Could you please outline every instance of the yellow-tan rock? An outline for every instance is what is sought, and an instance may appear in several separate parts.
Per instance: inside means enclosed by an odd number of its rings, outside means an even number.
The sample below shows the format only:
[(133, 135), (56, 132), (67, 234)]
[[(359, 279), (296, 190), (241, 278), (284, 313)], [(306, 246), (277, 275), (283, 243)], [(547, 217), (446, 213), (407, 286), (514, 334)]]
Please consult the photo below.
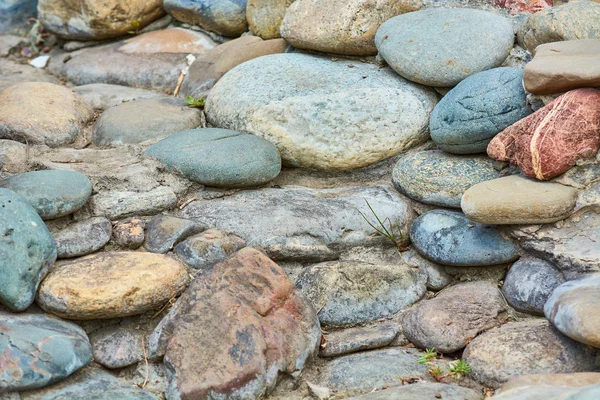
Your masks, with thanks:
[(295, 0), (248, 0), (246, 10), (246, 16), (251, 32), (265, 40), (269, 39), (280, 38), (280, 27), (285, 14), (288, 8)]

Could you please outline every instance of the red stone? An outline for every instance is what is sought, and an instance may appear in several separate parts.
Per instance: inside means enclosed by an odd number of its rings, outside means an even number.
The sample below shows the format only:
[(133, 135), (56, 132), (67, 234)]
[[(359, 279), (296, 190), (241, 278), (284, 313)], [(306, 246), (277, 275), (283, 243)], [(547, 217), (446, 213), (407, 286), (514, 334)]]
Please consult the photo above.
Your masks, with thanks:
[(547, 180), (565, 172), (576, 163), (578, 159), (592, 158), (598, 151), (600, 144), (600, 91), (592, 88), (583, 88), (567, 92), (536, 112), (507, 128), (495, 137), (488, 146), (487, 153), (492, 158), (503, 161), (509, 161), (521, 168), (526, 175), (542, 180)]
[(513, 15), (525, 12), (534, 13), (541, 10), (545, 8), (552, 7), (553, 3), (553, 0), (489, 0), (495, 6), (507, 9)]

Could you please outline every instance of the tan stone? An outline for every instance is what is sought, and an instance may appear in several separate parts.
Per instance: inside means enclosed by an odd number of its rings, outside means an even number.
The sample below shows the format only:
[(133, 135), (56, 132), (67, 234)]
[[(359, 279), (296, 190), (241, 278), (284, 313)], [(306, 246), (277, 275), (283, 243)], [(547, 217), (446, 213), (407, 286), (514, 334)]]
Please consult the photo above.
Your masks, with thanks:
[(104, 252), (55, 265), (40, 286), (37, 302), (44, 310), (65, 318), (82, 320), (104, 318), (114, 318), (139, 314), (161, 306), (170, 299), (179, 295), (184, 291), (189, 281), (187, 270), (181, 263), (163, 255), (140, 252)]
[(500, 390), (503, 392), (520, 387), (533, 386), (555, 386), (576, 387), (580, 387), (589, 385), (600, 384), (600, 373), (596, 372), (581, 372), (579, 373), (542, 374), (536, 374), (520, 376), (511, 379), (503, 385)]
[(375, 33), (381, 24), (392, 17), (405, 13), (415, 11), (423, 7), (423, 0), (348, 0), (342, 3), (337, 0), (296, 0), (288, 9), (281, 25), (281, 36), (297, 48), (337, 54), (365, 56), (378, 54), (374, 43)]
[(573, 188), (554, 183), (537, 181), (518, 176), (510, 176), (487, 181), (474, 185), (465, 192), (461, 201), (461, 207), (466, 216), (473, 221), (486, 224), (539, 224), (555, 222), (567, 218), (574, 209), (578, 192)]
[(4, 90), (0, 95), (0, 138), (14, 140), (31, 144), (43, 144), (53, 147), (74, 142), (81, 134), (84, 127), (94, 116), (93, 110), (83, 98), (69, 89), (55, 84), (43, 82), (29, 82), (15, 85)]
[(525, 90), (535, 94), (548, 94), (559, 93), (582, 87), (595, 87), (600, 86), (600, 39), (585, 39), (559, 42), (544, 44), (537, 47), (533, 60), (525, 66), (523, 75)]
[(174, 53), (200, 54), (215, 47), (216, 43), (206, 34), (180, 28), (167, 29), (149, 32), (124, 41), (125, 44), (117, 50), (127, 54), (141, 54)]
[[(91, 0), (39, 0), (38, 7), (39, 18), (46, 29), (63, 38), (85, 40), (95, 40), (116, 37), (124, 35), (131, 31), (142, 28), (164, 14), (163, 6), (163, 0), (105, 0), (101, 1)], [(131, 24), (136, 22), (140, 25), (136, 28)]]
[(280, 27), (284, 16), (288, 8), (295, 0), (250, 0), (247, 2), (246, 15), (249, 26), (252, 32), (256, 35), (264, 39), (269, 39), (280, 38)]

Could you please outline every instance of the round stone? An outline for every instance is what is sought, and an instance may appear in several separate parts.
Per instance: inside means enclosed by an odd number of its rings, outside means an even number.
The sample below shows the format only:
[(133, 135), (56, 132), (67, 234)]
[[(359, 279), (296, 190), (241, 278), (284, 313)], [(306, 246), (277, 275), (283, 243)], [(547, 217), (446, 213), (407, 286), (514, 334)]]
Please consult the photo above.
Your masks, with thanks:
[(502, 16), (481, 10), (462, 8), (431, 8), (404, 14), (388, 20), (379, 28), (375, 37), (375, 43), (380, 54), (394, 70), (407, 79), (425, 85), (437, 87), (452, 87), (469, 76), (481, 71), (497, 67), (507, 58), (514, 42), (514, 33), (511, 23)]
[(401, 158), (393, 169), (392, 181), (397, 190), (415, 200), (426, 203), (446, 207), (460, 208), (461, 197), (466, 190), (477, 183), (498, 178), (500, 174), (499, 168), (501, 164), (485, 156), (467, 156), (453, 155), (437, 150), (413, 153)]
[(447, 152), (461, 154), (484, 153), (491, 139), (505, 128), (533, 113), (531, 109), (526, 102), (526, 95), (522, 85), (523, 71), (519, 68), (496, 68), (486, 71), (480, 72), (463, 80), (447, 94), (442, 99), (435, 107), (430, 120), (430, 130), (432, 139), (439, 147)]
[(413, 244), (419, 253), (432, 261), (451, 266), (483, 266), (500, 264), (513, 261), (518, 258), (518, 246), (510, 240), (503, 237), (497, 228), (493, 226), (480, 224), (469, 220), (466, 216), (459, 212), (443, 210), (434, 210), (424, 214), (417, 218), (411, 227), (410, 236)]
[(0, 181), (0, 186), (13, 191), (17, 193), (33, 206), (42, 219), (53, 219), (71, 214), (80, 209), (87, 201), (92, 191), (91, 181), (85, 175), (78, 172), (66, 170), (45, 170), (20, 174)]
[(145, 154), (160, 161), (170, 169), (177, 171), (188, 179), (208, 186), (225, 187), (245, 187), (258, 186), (268, 182), (276, 177), (281, 169), (281, 160), (277, 150), (273, 144), (257, 136), (224, 129), (208, 128), (184, 131), (170, 136), (151, 146), (146, 150)]

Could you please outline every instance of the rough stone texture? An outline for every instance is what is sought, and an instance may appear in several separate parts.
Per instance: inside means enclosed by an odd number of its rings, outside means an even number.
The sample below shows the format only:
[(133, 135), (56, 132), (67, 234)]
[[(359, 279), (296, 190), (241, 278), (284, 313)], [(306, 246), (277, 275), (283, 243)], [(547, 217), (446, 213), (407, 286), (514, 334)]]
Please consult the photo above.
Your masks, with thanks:
[(428, 382), (398, 386), (393, 386), (384, 390), (366, 394), (358, 397), (347, 398), (349, 400), (404, 400), (427, 399), (462, 400), (481, 400), (481, 393), (475, 390), (460, 386), (440, 383), (433, 383)]
[(465, 79), (443, 97), (433, 110), (430, 121), (431, 138), (443, 150), (451, 153), (466, 154), (485, 152), (489, 143), (493, 137), (504, 129), (529, 115), (532, 111), (526, 101), (526, 94), (522, 86), (523, 72), (522, 68), (509, 68), (503, 67), (477, 73)]
[(572, 213), (575, 207), (577, 198), (577, 189), (556, 183), (541, 182), (519, 176), (510, 176), (484, 182), (473, 186), (464, 193), (461, 203), (462, 209), (469, 219), (482, 223), (493, 224), (538, 224), (549, 223), (565, 219)]
[(174, 247), (178, 243), (186, 238), (206, 229), (204, 225), (190, 220), (166, 215), (157, 215), (149, 223), (147, 229), (145, 245), (146, 250), (153, 253), (166, 253)]
[(421, 348), (435, 348), (438, 352), (447, 353), (452, 353), (463, 348), (480, 333), (497, 326), (507, 321), (507, 304), (497, 286), (489, 282), (475, 282), (460, 283), (441, 291), (435, 298), (420, 302), (406, 312), (402, 319), (403, 331), (409, 341)]
[(0, 58), (0, 94), (7, 88), (16, 84), (28, 82), (46, 82), (58, 84), (59, 80), (55, 77), (47, 73), (43, 70), (26, 65), (20, 64), (5, 58)]
[(161, 0), (129, 0), (125, 3), (118, 0), (108, 0), (101, 2), (90, 0), (39, 0), (38, 7), (38, 17), (46, 29), (65, 39), (96, 40), (121, 36), (135, 29), (130, 22), (137, 21), (143, 27), (164, 14)]
[(575, 388), (545, 385), (538, 386), (529, 386), (512, 389), (495, 396), (494, 399), (503, 400), (535, 400), (543, 398), (577, 400), (594, 400), (600, 396), (600, 385), (593, 385), (581, 388)]
[(177, 202), (177, 198), (171, 187), (160, 186), (147, 192), (140, 193), (127, 191), (109, 192), (92, 196), (89, 202), (91, 216), (105, 216), (112, 220), (124, 217), (147, 215), (154, 215), (159, 213), (164, 210), (174, 207)]
[(112, 229), (112, 224), (107, 218), (101, 217), (97, 217), (75, 223), (70, 225), (66, 228), (54, 233), (53, 236), (57, 248), (58, 258), (68, 258), (82, 256), (92, 253), (100, 249), (108, 243), (111, 237)]
[(93, 347), (94, 360), (100, 364), (108, 368), (122, 368), (136, 363), (144, 359), (143, 342), (143, 338), (144, 332), (130, 328), (114, 327), (107, 327), (99, 330), (90, 335), (90, 341)]
[(80, 209), (86, 203), (92, 192), (92, 184), (86, 175), (72, 171), (47, 170), (30, 172), (16, 175), (0, 181), (0, 186), (15, 192), (28, 202), (44, 220), (53, 219), (71, 214)]
[(321, 349), (319, 353), (319, 357), (335, 357), (356, 352), (384, 347), (390, 344), (396, 337), (399, 331), (399, 327), (394, 324), (372, 327), (366, 327), (350, 328), (325, 334), (325, 344), (321, 345)]
[(419, 253), (430, 260), (444, 265), (459, 266), (482, 266), (499, 264), (513, 261), (518, 258), (518, 246), (508, 239), (504, 238), (496, 227), (489, 225), (484, 225), (471, 221), (461, 213), (447, 210), (433, 210), (422, 215), (411, 225), (410, 234), (413, 245)]
[(146, 142), (155, 142), (181, 131), (196, 128), (205, 124), (202, 111), (197, 108), (189, 108), (185, 100), (174, 98), (159, 98), (157, 99), (144, 99), (110, 108), (103, 113), (95, 123), (92, 141), (99, 146), (129, 144), (134, 144)]
[(576, 163), (578, 159), (590, 158), (596, 155), (600, 146), (600, 90), (585, 88), (573, 90), (559, 97), (540, 110), (514, 124), (497, 135), (490, 143), (487, 150), (489, 156), (497, 160), (510, 161), (520, 167), (526, 175), (542, 180), (548, 180), (566, 171)]
[(401, 256), (405, 263), (416, 268), (425, 270), (428, 276), (427, 281), (427, 288), (436, 291), (440, 290), (452, 283), (453, 279), (446, 271), (446, 267), (432, 262), (422, 257), (413, 247), (410, 250), (401, 252)]
[(335, 0), (296, 0), (288, 9), (281, 24), (281, 36), (296, 48), (339, 54), (360, 56), (377, 55), (377, 50), (374, 41), (376, 31), (382, 23), (397, 15), (418, 10), (424, 5), (423, 0), (349, 0), (342, 3)]
[(221, 187), (255, 187), (266, 183), (274, 179), (281, 172), (281, 158), (275, 146), (268, 141), (257, 136), (229, 130), (214, 128), (206, 128), (183, 131), (170, 136), (153, 145), (146, 150), (145, 155), (156, 159), (167, 166), (170, 170), (175, 170), (188, 179), (208, 186)]
[(198, 276), (168, 315), (159, 325), (150, 338), (150, 353), (156, 355), (165, 354), (165, 364), (170, 372), (167, 398), (192, 399), (213, 397), (226, 398), (255, 398), (271, 390), (275, 386), (279, 372), (297, 375), (302, 369), (307, 359), (316, 353), (321, 337), (318, 321), (314, 311), (296, 292), (285, 272), (262, 253), (252, 248), (244, 248), (226, 261), (216, 265), (214, 271)]
[(113, 318), (139, 314), (161, 306), (170, 299), (179, 295), (187, 286), (189, 279), (186, 268), (178, 262), (166, 256), (148, 253), (134, 252), (104, 252), (55, 265), (40, 286), (37, 303), (45, 310), (66, 318), (83, 320), (88, 319)]
[(267, 139), (276, 145), (285, 163), (295, 166), (316, 169), (339, 170), (363, 167), (392, 156), (426, 141), (429, 115), (437, 99), (432, 90), (410, 83), (398, 77), (393, 71), (370, 64), (342, 61), (334, 62), (327, 58), (301, 54), (275, 54), (248, 61), (231, 70), (217, 83), (208, 96), (206, 110), (208, 121), (214, 125), (223, 128), (248, 132)]
[(143, 245), (145, 238), (145, 224), (140, 218), (132, 218), (118, 222), (114, 227), (112, 231), (113, 238), (116, 245), (122, 248), (135, 250)]
[(392, 181), (397, 190), (415, 200), (429, 204), (442, 206), (460, 208), (461, 198), (464, 192), (472, 186), (481, 182), (498, 178), (503, 165), (483, 156), (464, 156), (454, 155), (438, 150), (416, 152), (402, 157), (394, 167)]
[(0, 379), (0, 396), (5, 390), (10, 392), (38, 388), (62, 380), (90, 362), (92, 358), (92, 348), (84, 331), (77, 326), (49, 316), (32, 314), (17, 315), (0, 311)]
[(224, 260), (245, 246), (245, 242), (240, 238), (235, 235), (216, 229), (209, 229), (202, 233), (188, 238), (184, 240), (175, 247), (174, 252), (183, 259), (186, 264), (196, 269), (207, 270), (217, 263)]
[(68, 88), (45, 82), (30, 82), (14, 85), (0, 93), (0, 138), (14, 140), (31, 144), (43, 144), (53, 147), (72, 143), (82, 134), (84, 126), (94, 117), (93, 110), (81, 97)]
[(88, 102), (93, 109), (103, 111), (114, 106), (149, 98), (163, 98), (163, 94), (152, 92), (148, 90), (132, 88), (125, 86), (100, 83), (94, 83), (75, 87), (74, 86), (73, 91), (78, 94)]
[(321, 324), (335, 326), (341, 326), (371, 321), (395, 314), (419, 300), (426, 293), (426, 274), (403, 264), (374, 264), (357, 261), (335, 261), (324, 263), (316, 264), (305, 269), (301, 272), (296, 281), (296, 286), (312, 304), (318, 314)]
[(537, 46), (546, 43), (571, 40), (583, 39), (600, 38), (600, 4), (588, 1), (573, 1), (558, 7), (548, 8), (528, 17), (525, 21), (519, 28), (517, 34), (518, 41), (521, 46), (533, 53)]
[(522, 258), (511, 266), (505, 278), (502, 291), (507, 301), (511, 306), (519, 311), (539, 315), (543, 315), (544, 309), (544, 305), (552, 293), (555, 288), (565, 281), (561, 272), (556, 269), (553, 265), (541, 259), (533, 258)]
[(396, 72), (407, 79), (429, 86), (442, 87), (452, 87), (469, 76), (479, 72), (500, 66), (509, 54), (514, 42), (514, 33), (510, 22), (501, 16), (481, 10), (448, 8), (431, 8), (398, 16), (388, 20), (379, 28), (375, 37), (375, 43), (380, 54)]
[(529, 374), (548, 373), (581, 372), (595, 370), (595, 352), (589, 347), (574, 341), (564, 336), (557, 331), (544, 319), (535, 319), (518, 322), (510, 322), (498, 328), (493, 329), (477, 337), (468, 345), (463, 354), (463, 358), (472, 368), (470, 375), (480, 382), (489, 387), (497, 388), (513, 377)]
[(215, 32), (221, 35), (233, 37), (237, 37), (246, 31), (247, 27), (246, 14), (246, 4), (247, 0), (228, 0), (224, 1), (218, 0), (164, 0), (164, 9), (174, 18), (185, 23), (193, 25), (197, 25), (206, 30)]
[(14, 311), (22, 311), (28, 308), (34, 300), (38, 285), (54, 262), (57, 256), (56, 246), (50, 233), (41, 219), (30, 205), (14, 192), (0, 188), (0, 244), (0, 274), (2, 278), (0, 282), (0, 303)]
[(586, 386), (596, 384), (600, 384), (600, 373), (596, 372), (582, 372), (580, 373), (546, 374), (535, 374), (520, 376), (511, 379), (501, 386), (500, 392), (504, 392), (515, 388), (531, 386), (553, 386), (576, 387)]
[(530, 13), (534, 13), (553, 6), (553, 0), (490, 0), (491, 4), (508, 10), (511, 15), (516, 15), (525, 12)]
[(149, 32), (124, 41), (119, 51), (126, 54), (158, 54), (171, 53), (200, 54), (215, 47), (216, 43), (207, 35), (203, 33), (180, 28), (174, 28)]
[(396, 222), (405, 239), (409, 236), (407, 231), (415, 216), (408, 202), (387, 184), (366, 188), (352, 187), (320, 190), (291, 186), (280, 189), (274, 188), (240, 192), (216, 202), (201, 200), (190, 203), (183, 211), (183, 216), (197, 221), (207, 226), (215, 227), (240, 236), (250, 246), (258, 246), (264, 248), (271, 257), (280, 260), (294, 260), (317, 261), (337, 259), (342, 251), (357, 246), (373, 246), (385, 244), (389, 245), (386, 239), (373, 235), (373, 228), (362, 218), (361, 213), (371, 221), (375, 221), (366, 203), (367, 200), (381, 220), (388, 218)]
[(544, 306), (544, 314), (557, 329), (567, 336), (579, 342), (600, 348), (600, 317), (595, 309), (600, 301), (600, 274), (591, 274), (581, 278), (564, 283), (556, 288)]
[(568, 281), (588, 273), (600, 272), (600, 250), (597, 244), (600, 240), (600, 233), (598, 229), (600, 222), (600, 209), (592, 208), (584, 208), (565, 220), (555, 225), (537, 226), (519, 228), (513, 229), (512, 236), (518, 239), (522, 247), (538, 256), (551, 261), (563, 274)]
[(600, 87), (600, 39), (587, 39), (558, 42), (540, 45), (536, 50), (533, 60), (525, 66), (523, 74), (523, 83), (528, 92), (536, 94), (548, 94), (559, 93), (582, 87)]
[(261, 40), (259, 37), (247, 35), (224, 43), (198, 56), (194, 62), (190, 67), (188, 73), (185, 77), (181, 86), (180, 93), (185, 96), (203, 97), (225, 73), (242, 63), (265, 55), (283, 53), (289, 45), (283, 39), (267, 40)]
[(247, 0), (246, 17), (249, 27), (253, 34), (258, 36), (265, 40), (270, 39), (280, 38), (280, 26), (288, 8), (295, 0)]

